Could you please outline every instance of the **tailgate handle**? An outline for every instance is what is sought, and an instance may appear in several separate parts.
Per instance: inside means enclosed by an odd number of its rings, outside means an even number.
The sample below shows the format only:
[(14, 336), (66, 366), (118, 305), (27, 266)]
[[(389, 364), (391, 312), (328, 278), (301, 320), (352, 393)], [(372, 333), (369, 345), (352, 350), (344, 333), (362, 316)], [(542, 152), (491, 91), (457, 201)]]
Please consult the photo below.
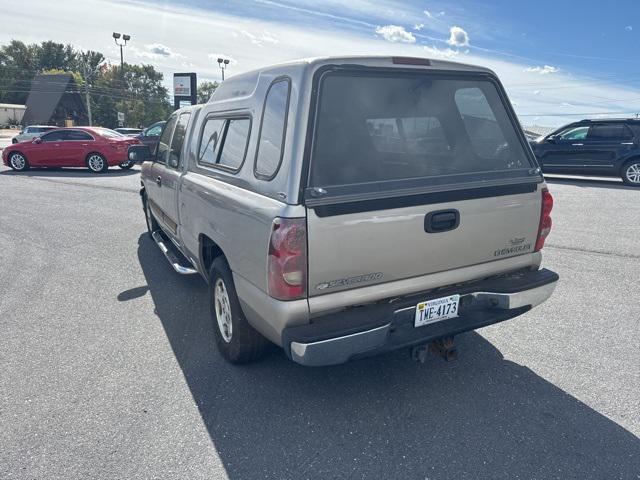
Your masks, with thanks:
[(460, 219), (459, 211), (454, 209), (444, 210), (431, 212), (426, 215), (424, 227), (426, 232), (431, 233), (435, 233), (448, 231), (456, 229), (459, 225)]

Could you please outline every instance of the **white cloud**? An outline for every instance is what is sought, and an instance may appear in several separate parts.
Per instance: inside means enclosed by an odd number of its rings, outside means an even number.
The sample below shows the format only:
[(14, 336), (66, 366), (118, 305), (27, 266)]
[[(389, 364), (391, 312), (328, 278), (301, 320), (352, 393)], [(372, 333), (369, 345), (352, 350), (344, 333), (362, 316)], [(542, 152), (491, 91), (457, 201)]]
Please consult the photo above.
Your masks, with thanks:
[(441, 17), (445, 15), (445, 11), (441, 11), (434, 13), (426, 9), (422, 11), (424, 12), (423, 13), (427, 18), (432, 19), (436, 18), (437, 17)]
[(423, 29), (425, 25), (422, 23), (418, 23), (420, 24), (415, 24), (413, 28), (414, 30), (419, 31)]
[(541, 91), (539, 90), (535, 90), (532, 92), (534, 93), (532, 94), (537, 96), (541, 94)]
[(231, 56), (223, 53), (211, 53), (208, 55), (208, 59), (215, 63), (217, 66), (217, 59), (219, 58), (228, 59), (230, 65), (234, 66), (238, 64), (237, 60)]
[(150, 60), (157, 60), (173, 58), (186, 58), (184, 55), (173, 52), (171, 48), (163, 44), (159, 43), (154, 43), (150, 44), (146, 44), (144, 50), (139, 49), (132, 45), (130, 50), (138, 57)]
[(469, 46), (469, 38), (468, 34), (465, 30), (460, 27), (456, 26), (452, 26), (450, 29), (450, 37), (447, 42), (449, 45), (458, 47), (465, 46)]
[(146, 48), (150, 53), (155, 54), (160, 56), (169, 57), (173, 55), (173, 53), (169, 47), (164, 45), (160, 43), (153, 43), (155, 44), (145, 45)]
[(393, 43), (415, 43), (416, 40), (413, 34), (405, 30), (405, 28), (401, 26), (393, 25), (388, 25), (384, 26), (380, 26), (375, 29), (376, 34), (380, 35), (386, 40)]
[(537, 73), (542, 75), (546, 75), (550, 74), (557, 73), (559, 69), (556, 67), (548, 65), (547, 65), (542, 66), (528, 67), (524, 70), (527, 72)]
[(460, 53), (460, 51), (449, 48), (444, 49), (440, 49), (434, 46), (424, 46), (423, 48), (426, 52), (429, 57), (432, 57), (446, 59), (452, 59), (458, 56)]
[(634, 28), (630, 25), (629, 25), (625, 27), (625, 30), (628, 31), (632, 31), (633, 29)]
[(252, 33), (246, 30), (241, 30), (239, 33), (246, 38), (250, 40), (252, 44), (257, 45), (255, 46), (263, 47), (265, 43), (274, 45), (279, 43), (279, 40), (272, 34), (266, 30), (262, 33), (258, 35)]

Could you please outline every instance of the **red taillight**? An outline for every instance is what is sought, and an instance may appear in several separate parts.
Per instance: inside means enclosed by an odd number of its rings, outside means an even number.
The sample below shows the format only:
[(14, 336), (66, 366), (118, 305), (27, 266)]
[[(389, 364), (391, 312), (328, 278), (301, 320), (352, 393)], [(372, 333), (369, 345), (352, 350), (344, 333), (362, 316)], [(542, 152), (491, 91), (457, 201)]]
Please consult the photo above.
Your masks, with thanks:
[(274, 221), (270, 240), (267, 269), (268, 291), (271, 297), (281, 300), (292, 300), (306, 297), (307, 271), (307, 240), (305, 219), (289, 219), (279, 218)]
[(553, 197), (545, 187), (541, 192), (542, 194), (542, 200), (540, 220), (537, 239), (535, 247), (535, 251), (539, 251), (543, 248), (545, 241), (551, 230), (552, 226), (552, 220), (550, 214), (553, 207)]

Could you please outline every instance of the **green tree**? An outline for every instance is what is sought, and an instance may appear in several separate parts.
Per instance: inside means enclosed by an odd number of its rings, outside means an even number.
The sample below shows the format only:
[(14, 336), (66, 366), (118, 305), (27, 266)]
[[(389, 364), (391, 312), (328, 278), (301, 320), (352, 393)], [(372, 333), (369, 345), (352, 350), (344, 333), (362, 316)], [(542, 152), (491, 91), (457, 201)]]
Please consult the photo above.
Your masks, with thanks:
[(103, 67), (91, 90), (91, 97), (95, 102), (94, 123), (109, 127), (117, 127), (117, 112), (123, 112), (125, 116), (125, 122), (127, 126), (145, 126), (154, 122), (165, 119), (172, 111), (167, 88), (162, 84), (164, 76), (150, 65), (135, 65), (125, 64), (124, 73), (124, 81), (119, 66), (108, 65)]
[(106, 64), (104, 57), (100, 52), (90, 51), (83, 52), (76, 50), (70, 45), (47, 41), (40, 44), (26, 44), (20, 41), (13, 40), (7, 44), (0, 47), (0, 102), (24, 104), (29, 94), (34, 77), (42, 73), (71, 73), (88, 111), (92, 110), (93, 124), (109, 127), (117, 127), (117, 111), (125, 112), (125, 121), (128, 126), (146, 125), (165, 118), (169, 115), (172, 109), (167, 89), (163, 84), (163, 75), (150, 65), (125, 65), (123, 76), (119, 66)]
[(197, 96), (198, 104), (207, 103), (211, 96), (219, 86), (218, 82), (203, 81), (198, 85)]
[(66, 45), (50, 41), (46, 41), (39, 45), (33, 45), (39, 70), (45, 70), (54, 69), (66, 71), (72, 71), (76, 70), (78, 56), (71, 45)]

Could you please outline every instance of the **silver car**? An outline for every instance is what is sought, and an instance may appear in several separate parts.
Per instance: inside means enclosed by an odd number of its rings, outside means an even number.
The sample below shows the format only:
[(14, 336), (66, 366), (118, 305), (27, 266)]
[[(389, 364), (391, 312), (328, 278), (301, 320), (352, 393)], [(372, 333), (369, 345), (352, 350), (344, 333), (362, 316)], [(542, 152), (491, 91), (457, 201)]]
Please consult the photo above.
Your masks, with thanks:
[(256, 361), (270, 341), (283, 348), (289, 358), (303, 365), (328, 365), (404, 347), (422, 348), (426, 343), (448, 356), (454, 335), (519, 316), (550, 297), (559, 275), (541, 267), (543, 244), (551, 228), (552, 197), (497, 75), (485, 68), (422, 58), (392, 57), (352, 57), (301, 60), (235, 76), (221, 84), (208, 103), (176, 111), (167, 121), (153, 157), (143, 145), (130, 147), (131, 160), (143, 160), (141, 196), (150, 234), (179, 274), (199, 273), (209, 285), (211, 314), (220, 353), (232, 363)]
[(59, 128), (55, 126), (35, 125), (25, 127), (19, 134), (12, 138), (12, 142), (13, 144), (26, 141), (30, 141), (34, 139), (51, 130)]

